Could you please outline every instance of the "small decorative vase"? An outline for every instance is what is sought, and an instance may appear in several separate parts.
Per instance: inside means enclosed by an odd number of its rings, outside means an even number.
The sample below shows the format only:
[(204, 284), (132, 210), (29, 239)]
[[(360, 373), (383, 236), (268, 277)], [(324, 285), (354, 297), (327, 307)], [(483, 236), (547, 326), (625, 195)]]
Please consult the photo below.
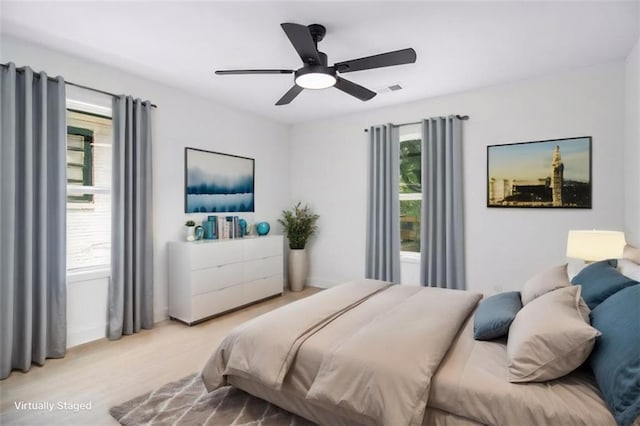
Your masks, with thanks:
[(204, 227), (202, 226), (196, 226), (194, 231), (195, 236), (195, 240), (202, 240), (204, 237), (204, 232), (205, 234)]
[(270, 230), (270, 226), (269, 223), (265, 222), (261, 222), (257, 224), (256, 225), (256, 231), (259, 236), (264, 236), (268, 234)]
[(214, 226), (216, 222), (212, 220), (207, 220), (202, 222), (202, 224), (204, 231), (204, 239), (211, 240), (215, 238)]
[(308, 262), (306, 249), (290, 249), (288, 260), (288, 274), (290, 290), (294, 292), (298, 292), (303, 290), (306, 282), (308, 271)]
[(239, 224), (241, 237), (243, 237), (248, 234), (247, 223), (245, 219), (239, 219)]
[(186, 240), (189, 241), (194, 241), (195, 239), (195, 226), (186, 226)]

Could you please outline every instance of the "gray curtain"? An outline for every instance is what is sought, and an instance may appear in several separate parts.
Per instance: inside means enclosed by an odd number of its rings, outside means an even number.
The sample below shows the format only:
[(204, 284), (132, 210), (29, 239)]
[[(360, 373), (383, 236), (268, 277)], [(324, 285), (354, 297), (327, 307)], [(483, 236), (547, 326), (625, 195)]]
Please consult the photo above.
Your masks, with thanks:
[(459, 289), (465, 289), (464, 250), (463, 181), (461, 121), (454, 116), (423, 119), (422, 130), (423, 149), (422, 156), (422, 202), (421, 225), (421, 261), (420, 268), (422, 285), (426, 286)]
[(112, 226), (111, 272), (109, 290), (109, 312), (108, 337), (113, 340), (125, 335), (137, 332), (142, 328), (148, 329), (153, 327), (153, 270), (152, 217), (151, 118), (151, 106), (149, 102), (144, 102), (125, 96), (115, 97), (113, 104), (113, 133)]
[(60, 77), (49, 79), (45, 73), (36, 74), (30, 68), (16, 69), (13, 63), (0, 67), (0, 143), (0, 229), (1, 233), (0, 258), (0, 379), (7, 378), (13, 369), (28, 371), (33, 363), (43, 365), (46, 358), (59, 358), (65, 356), (66, 344), (66, 113), (64, 80)]
[(399, 132), (397, 127), (389, 124), (369, 128), (369, 139), (368, 162), (369, 160), (366, 244), (366, 254), (365, 277), (398, 283), (400, 283), (400, 225), (399, 202)]

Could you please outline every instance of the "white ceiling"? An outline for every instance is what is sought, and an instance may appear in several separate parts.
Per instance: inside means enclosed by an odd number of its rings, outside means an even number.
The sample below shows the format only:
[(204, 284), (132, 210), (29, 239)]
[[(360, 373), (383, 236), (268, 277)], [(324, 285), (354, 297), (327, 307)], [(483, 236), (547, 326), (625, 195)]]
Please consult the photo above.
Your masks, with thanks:
[[(292, 2), (134, 1), (122, 2), (2, 1), (2, 32), (101, 62), (286, 123), (294, 123), (381, 107), (621, 59), (632, 49), (638, 34), (639, 1), (499, 2), (472, 1), (464, 2), (298, 1)], [(335, 89), (302, 92), (290, 105), (275, 107), (275, 103), (293, 84), (293, 75), (215, 76), (212, 70), (232, 68), (299, 68), (300, 59), (279, 26), (283, 21), (304, 24), (319, 23), (327, 26), (327, 34), (319, 49), (328, 54), (330, 63), (410, 47), (417, 51), (416, 64), (350, 73), (343, 76), (375, 91), (398, 82), (404, 90), (380, 94), (368, 102), (362, 102)]]

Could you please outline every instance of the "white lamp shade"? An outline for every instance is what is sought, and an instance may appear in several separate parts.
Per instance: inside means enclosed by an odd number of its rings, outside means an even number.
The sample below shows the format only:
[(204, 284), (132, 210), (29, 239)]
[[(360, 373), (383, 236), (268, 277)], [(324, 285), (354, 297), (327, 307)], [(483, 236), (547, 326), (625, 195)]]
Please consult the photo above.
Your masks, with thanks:
[(622, 258), (624, 249), (626, 243), (624, 233), (619, 231), (581, 230), (570, 230), (568, 236), (566, 256), (570, 258), (576, 258), (591, 262), (610, 259)]

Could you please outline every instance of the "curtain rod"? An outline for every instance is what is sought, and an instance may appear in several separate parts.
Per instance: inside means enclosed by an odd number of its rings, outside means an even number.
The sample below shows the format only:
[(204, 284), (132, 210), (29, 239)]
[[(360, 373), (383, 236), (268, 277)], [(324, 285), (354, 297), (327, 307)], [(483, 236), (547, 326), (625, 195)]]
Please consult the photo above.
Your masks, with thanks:
[[(417, 122), (410, 122), (406, 123), (396, 124), (391, 123), (391, 126), (394, 127), (400, 127), (410, 125), (415, 125), (423, 123), (421, 122), (423, 121), (419, 121)], [(456, 115), (456, 119), (457, 118), (461, 120), (468, 120), (469, 118), (469, 116), (465, 115)], [(369, 129), (366, 129), (365, 127), (364, 132), (368, 132)]]
[[(79, 84), (68, 81), (65, 80), (65, 84), (88, 90), (107, 95), (113, 97), (117, 97), (121, 95), (119, 95), (106, 91), (94, 88)], [(56, 81), (56, 79), (52, 77), (48, 76), (48, 79), (52, 81)], [(16, 70), (24, 70), (24, 67), (16, 67)], [(157, 105), (151, 103), (151, 107), (156, 108), (157, 108)], [(0, 64), (0, 65), (4, 67), (8, 67), (8, 64)]]

